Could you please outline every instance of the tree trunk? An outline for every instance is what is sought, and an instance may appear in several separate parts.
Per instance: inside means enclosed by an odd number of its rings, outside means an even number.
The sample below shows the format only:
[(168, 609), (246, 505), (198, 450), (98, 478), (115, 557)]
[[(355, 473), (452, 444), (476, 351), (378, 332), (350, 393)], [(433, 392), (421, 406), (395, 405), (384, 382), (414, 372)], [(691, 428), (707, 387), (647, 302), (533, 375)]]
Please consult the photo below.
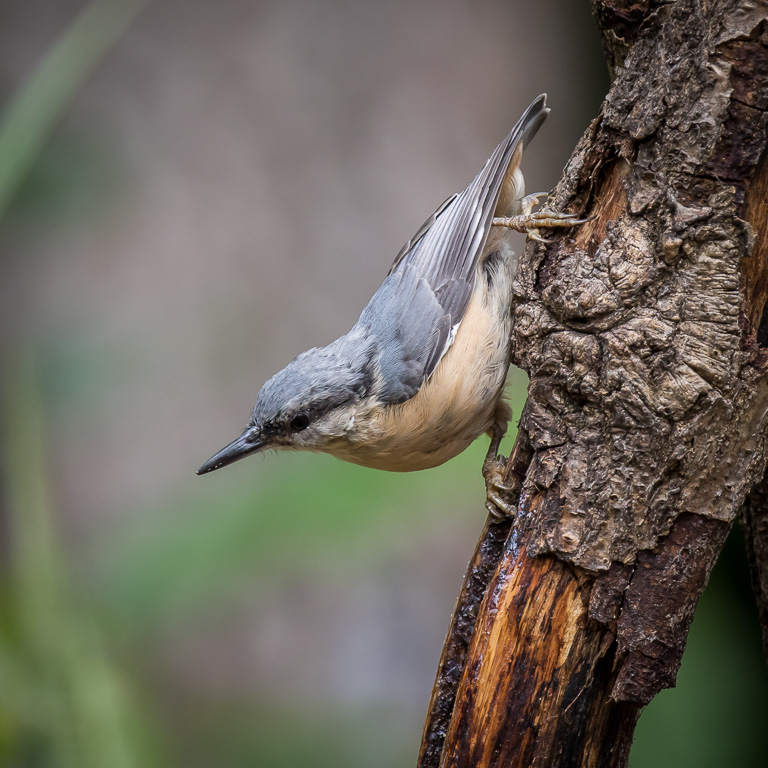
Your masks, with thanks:
[(757, 593), (768, 621), (768, 513), (761, 485), (768, 455), (768, 165), (764, 157), (768, 100), (768, 3), (756, 0), (592, 1), (615, 80), (599, 114), (577, 147), (548, 205), (591, 217), (588, 223), (546, 244), (528, 243), (515, 285), (513, 361), (529, 373), (530, 387), (507, 477), (518, 514), (509, 524), (487, 524), (469, 569), (443, 652), (425, 728), (418, 768), (626, 766), (638, 712), (659, 690), (674, 684), (694, 610), (731, 525), (753, 488), (745, 513)]

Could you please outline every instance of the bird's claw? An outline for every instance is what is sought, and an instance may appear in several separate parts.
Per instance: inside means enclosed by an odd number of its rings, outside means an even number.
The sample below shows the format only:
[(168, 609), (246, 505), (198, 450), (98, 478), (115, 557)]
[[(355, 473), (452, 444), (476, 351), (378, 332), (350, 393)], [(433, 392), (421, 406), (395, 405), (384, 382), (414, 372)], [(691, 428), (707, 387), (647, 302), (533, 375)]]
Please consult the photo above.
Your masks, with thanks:
[(523, 215), (528, 215), (532, 213), (534, 208), (539, 204), (539, 199), (543, 197), (547, 197), (549, 193), (543, 192), (539, 193), (533, 193), (522, 198), (521, 203), (521, 210)]
[(533, 211), (540, 198), (546, 196), (546, 193), (536, 193), (524, 197), (521, 201), (521, 207), (522, 213), (509, 217), (498, 217), (492, 219), (492, 226), (503, 227), (524, 233), (531, 239), (545, 243), (551, 242), (542, 237), (539, 230), (545, 228), (571, 227), (586, 223), (590, 219), (582, 219), (576, 214), (546, 211)]
[(506, 466), (506, 459), (500, 455), (486, 458), (483, 467), (483, 474), (486, 486), (486, 497), (485, 506), (489, 514), (497, 521), (502, 521), (515, 516), (516, 506), (508, 501), (508, 494), (513, 490), (504, 483), (504, 473)]

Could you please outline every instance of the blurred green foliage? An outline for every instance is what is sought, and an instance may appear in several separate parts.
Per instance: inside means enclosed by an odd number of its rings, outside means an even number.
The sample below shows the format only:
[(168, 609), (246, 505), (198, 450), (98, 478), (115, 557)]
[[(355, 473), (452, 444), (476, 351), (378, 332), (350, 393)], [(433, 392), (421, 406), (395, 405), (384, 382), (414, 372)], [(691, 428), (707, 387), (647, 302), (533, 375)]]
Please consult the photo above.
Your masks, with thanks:
[(768, 720), (768, 675), (762, 651), (756, 608), (753, 601), (741, 530), (737, 525), (729, 537), (697, 610), (675, 688), (661, 692), (644, 711), (637, 728), (631, 763), (634, 768), (657, 766), (733, 766), (758, 768), (768, 763), (768, 736), (764, 727)]
[(8, 540), (8, 567), (0, 597), (1, 634), (0, 639), (0, 757), (5, 765), (44, 765), (64, 768), (154, 766), (154, 750), (149, 748), (144, 723), (124, 677), (105, 652), (103, 639), (89, 611), (77, 601), (55, 532), (53, 508), (45, 463), (45, 423), (34, 364), (28, 357), (5, 359), (2, 396), (4, 482)]
[[(375, 569), (410, 531), (409, 548), (425, 547), (440, 527), (457, 524), (443, 513), (443, 507), (473, 509), (480, 530), (482, 482), (477, 471), (485, 447), (478, 444), (448, 465), (428, 473), (396, 476), (353, 468), (323, 457), (289, 456), (263, 462), (268, 471), (257, 474), (234, 468), (224, 480), (184, 489), (133, 516), (93, 552), (92, 561), (74, 566), (56, 531), (56, 499), (51, 497), (45, 456), (50, 412), (77, 393), (92, 403), (105, 388), (103, 376), (117, 375), (98, 352), (78, 345), (77, 339), (39, 340), (38, 356), (3, 351), (2, 429), (4, 545), (0, 583), (0, 766), (50, 768), (120, 768), (131, 766), (318, 766), (386, 768), (413, 765), (421, 722), (405, 724), (395, 706), (324, 706), (315, 701), (221, 700), (164, 690), (153, 681), (152, 648), (171, 630), (177, 631), (258, 578), (276, 584), (289, 579), (353, 580)], [(763, 724), (768, 721), (768, 682), (744, 567), (743, 549), (736, 533), (716, 569), (696, 617), (676, 689), (660, 694), (641, 718), (631, 762), (634, 768), (657, 766), (763, 766), (768, 752)], [(70, 196), (54, 194), (93, 155), (75, 143), (75, 162), (56, 167), (42, 151), (57, 119), (78, 86), (144, 3), (97, 2), (87, 8), (5, 111), (0, 128), (0, 216), (29, 175), (14, 215), (24, 217), (72, 203)], [(524, 392), (524, 374), (513, 372), (517, 392)], [(475, 542), (466, 540), (467, 558)]]
[(83, 10), (16, 95), (4, 108), (0, 125), (0, 220), (21, 184), (25, 180), (53, 129), (75, 92), (149, 0), (95, 0)]

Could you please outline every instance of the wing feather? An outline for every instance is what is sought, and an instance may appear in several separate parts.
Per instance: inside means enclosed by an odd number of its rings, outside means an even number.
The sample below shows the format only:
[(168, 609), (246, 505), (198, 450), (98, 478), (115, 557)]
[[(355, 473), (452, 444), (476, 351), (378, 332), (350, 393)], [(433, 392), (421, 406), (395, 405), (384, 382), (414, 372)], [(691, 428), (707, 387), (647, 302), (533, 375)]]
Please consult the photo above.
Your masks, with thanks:
[(518, 163), (522, 148), (529, 142), (548, 114), (545, 95), (540, 95), (527, 109), (507, 136), (495, 150), (478, 175), (464, 191), (449, 198), (421, 226), (396, 257), (387, 278), (361, 315), (360, 321), (377, 340), (380, 353), (379, 363), (384, 383), (382, 397), (389, 402), (400, 402), (414, 395), (432, 372), (451, 344), (471, 298), (478, 262), (482, 255), (505, 176), (513, 162)]

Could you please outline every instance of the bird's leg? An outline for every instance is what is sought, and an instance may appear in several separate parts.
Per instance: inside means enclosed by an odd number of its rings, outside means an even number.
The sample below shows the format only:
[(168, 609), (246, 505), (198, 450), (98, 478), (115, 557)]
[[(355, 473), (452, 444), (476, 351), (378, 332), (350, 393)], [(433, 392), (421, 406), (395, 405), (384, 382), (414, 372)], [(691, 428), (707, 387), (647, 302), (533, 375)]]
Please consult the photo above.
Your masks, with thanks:
[(506, 431), (507, 425), (507, 418), (503, 420), (497, 419), (489, 431), (491, 442), (483, 464), (482, 471), (486, 486), (486, 499), (485, 506), (491, 516), (497, 520), (513, 517), (517, 507), (509, 503), (505, 498), (506, 494), (513, 489), (504, 484), (504, 472), (506, 465), (506, 459), (498, 453), (501, 441)]
[(492, 226), (508, 228), (525, 234), (532, 239), (542, 242), (549, 242), (541, 237), (539, 230), (544, 228), (569, 227), (585, 223), (589, 219), (579, 219), (577, 214), (569, 214), (557, 212), (541, 211), (533, 212), (533, 208), (538, 204), (539, 199), (547, 193), (537, 193), (524, 197), (521, 202), (522, 213), (509, 217), (498, 217), (492, 219)]

